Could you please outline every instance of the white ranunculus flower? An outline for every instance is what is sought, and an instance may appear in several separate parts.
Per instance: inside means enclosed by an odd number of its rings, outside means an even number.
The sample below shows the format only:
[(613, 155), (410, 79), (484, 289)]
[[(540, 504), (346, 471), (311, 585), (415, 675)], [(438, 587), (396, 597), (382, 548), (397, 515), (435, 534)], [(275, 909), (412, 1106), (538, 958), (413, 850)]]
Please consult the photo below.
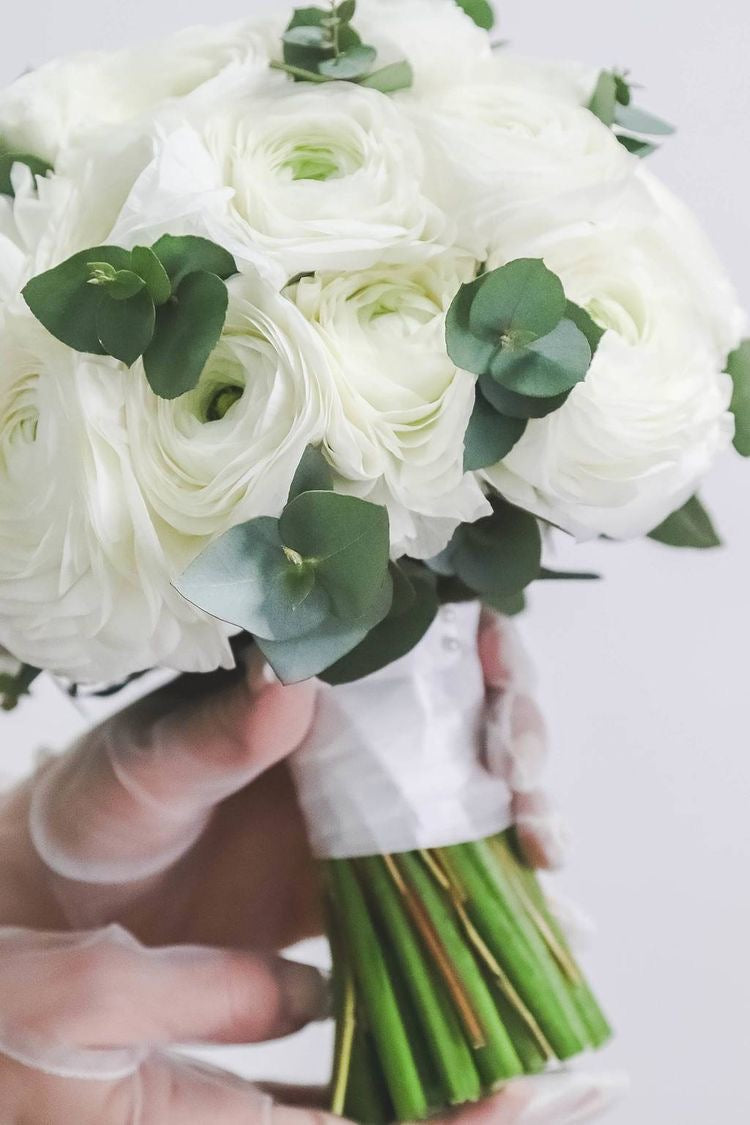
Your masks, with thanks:
[(216, 169), (217, 183), (231, 189), (230, 215), (248, 242), (282, 265), (288, 277), (317, 268), (360, 269), (380, 261), (416, 261), (430, 256), (442, 243), (450, 245), (454, 233), (451, 221), (430, 198), (430, 181), (417, 135), (390, 97), (343, 82), (317, 86), (287, 84), (270, 87), (265, 97), (259, 89), (251, 96), (226, 97), (195, 126)]
[(152, 46), (113, 52), (90, 52), (71, 55), (31, 70), (0, 92), (0, 136), (15, 149), (34, 153), (55, 163), (60, 153), (89, 133), (128, 122), (151, 110), (165, 99), (183, 97), (232, 66), (251, 72), (268, 68), (270, 32), (263, 21), (240, 21), (215, 27), (192, 27)]
[(338, 487), (387, 506), (390, 516), (393, 553), (427, 558), (442, 550), (460, 521), (472, 521), (489, 512), (487, 502), (472, 475), (463, 473), (463, 438), (474, 401), (474, 377), (456, 368), (447, 355), (445, 344), (445, 314), (460, 285), (474, 276), (477, 263), (462, 254), (451, 253), (411, 266), (383, 265), (348, 274), (321, 273), (301, 280), (296, 287), (296, 302), (315, 329), (325, 349), (336, 388), (337, 402), (327, 424), (326, 444), (332, 464), (341, 478)]
[(621, 539), (645, 534), (690, 497), (717, 457), (731, 442), (734, 424), (728, 409), (732, 390), (730, 377), (723, 373), (727, 352), (739, 342), (744, 322), (736, 298), (721, 269), (706, 249), (693, 217), (677, 208), (670, 214), (663, 212), (639, 229), (625, 225), (621, 229), (584, 224), (544, 236), (525, 246), (508, 244), (492, 258), (491, 265), (520, 256), (539, 256), (560, 276), (568, 297), (586, 309), (606, 331), (585, 381), (576, 387), (563, 407), (546, 418), (531, 421), (523, 438), (502, 463), (484, 474), (506, 497), (581, 537), (602, 534)]
[(355, 25), (365, 41), (375, 46), (378, 51), (378, 67), (406, 58), (412, 67), (413, 81), (411, 92), (418, 96), (473, 80), (479, 70), (491, 64), (492, 50), (487, 32), (479, 28), (453, 0), (359, 0)]
[(171, 587), (169, 565), (136, 480), (130, 456), (131, 435), (125, 428), (123, 387), (136, 376), (111, 359), (80, 355), (57, 342), (23, 309), (6, 313), (0, 338), (0, 643), (21, 660), (82, 681), (117, 680), (134, 671), (158, 664), (182, 669), (205, 670), (232, 663), (225, 626), (192, 609)]
[(449, 195), (444, 204), (456, 217), (462, 241), (487, 247), (500, 241), (507, 227), (514, 237), (526, 237), (575, 219), (609, 220), (622, 210), (622, 197), (627, 197), (627, 209), (648, 210), (647, 194), (636, 178), (638, 161), (590, 111), (580, 105), (524, 83), (504, 81), (501, 68), (496, 68), (491, 77), (462, 85), (460, 95), (448, 87), (422, 100), (404, 102), (433, 164), (443, 170), (438, 182), (448, 184)]
[(286, 502), (292, 479), (307, 445), (321, 443), (332, 392), (326, 356), (316, 336), (294, 304), (267, 284), (252, 270), (229, 280), (230, 304), (222, 339), (210, 358), (197, 389), (171, 402), (154, 396), (143, 376), (133, 377), (125, 383), (125, 425), (130, 437), (134, 470), (143, 497), (160, 522), (160, 536), (170, 560), (171, 574), (179, 574), (210, 538), (236, 524), (261, 515), (278, 515)]

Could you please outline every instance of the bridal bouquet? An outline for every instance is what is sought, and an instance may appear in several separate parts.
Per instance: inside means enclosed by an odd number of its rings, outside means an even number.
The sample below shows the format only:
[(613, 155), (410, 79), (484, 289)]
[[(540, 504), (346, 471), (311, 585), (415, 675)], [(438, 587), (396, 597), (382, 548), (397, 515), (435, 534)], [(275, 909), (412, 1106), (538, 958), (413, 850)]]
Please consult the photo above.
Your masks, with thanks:
[(648, 534), (674, 546), (712, 547), (718, 540), (695, 489), (728, 445), (750, 454), (750, 351), (740, 342), (744, 321), (732, 288), (691, 214), (643, 164), (672, 128), (638, 107), (627, 74), (525, 60), (491, 39), (492, 12), (485, 0), (345, 0), (215, 29), (199, 28), (142, 51), (80, 55), (28, 73), (0, 95), (0, 645), (0, 686), (10, 707), (43, 668), (76, 684), (117, 684), (155, 666), (193, 672), (233, 666), (240, 647), (254, 643), (282, 681), (322, 680), (317, 726), (293, 764), (313, 846), (321, 859), (335, 969), (338, 1029), (331, 1106), (366, 1122), (421, 1118), (602, 1043), (610, 1031), (534, 879), (514, 850), (506, 782), (486, 771), (477, 737), (485, 697), (476, 649), (480, 605), (514, 614), (533, 580), (565, 577), (542, 565), (546, 529), (619, 540)]

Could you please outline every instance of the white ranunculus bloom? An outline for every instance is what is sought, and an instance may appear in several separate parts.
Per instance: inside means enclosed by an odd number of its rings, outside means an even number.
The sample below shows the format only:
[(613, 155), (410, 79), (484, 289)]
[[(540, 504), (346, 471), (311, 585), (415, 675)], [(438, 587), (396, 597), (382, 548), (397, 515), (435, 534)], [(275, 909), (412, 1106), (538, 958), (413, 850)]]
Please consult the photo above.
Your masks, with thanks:
[(449, 87), (420, 100), (404, 102), (433, 164), (443, 170), (438, 182), (448, 184), (448, 197), (443, 203), (457, 219), (462, 241), (487, 247), (500, 242), (507, 228), (515, 238), (535, 236), (541, 231), (579, 218), (609, 220), (622, 209), (621, 197), (628, 197), (627, 210), (648, 208), (647, 194), (636, 179), (638, 162), (587, 108), (533, 86), (504, 80), (502, 68), (495, 68), (490, 77), (463, 85), (459, 95)]
[(123, 386), (135, 377), (112, 359), (79, 355), (53, 339), (26, 310), (7, 312), (0, 337), (0, 643), (21, 660), (82, 681), (116, 680), (134, 671), (158, 664), (184, 669), (207, 670), (231, 663), (226, 627), (193, 610), (170, 586), (169, 564), (134, 475), (130, 455), (131, 434), (125, 428)]
[(463, 473), (463, 438), (474, 401), (474, 377), (454, 367), (445, 349), (445, 314), (460, 285), (474, 276), (477, 262), (460, 254), (451, 253), (411, 266), (384, 265), (348, 274), (321, 273), (301, 280), (296, 287), (296, 301), (317, 332), (327, 354), (338, 398), (327, 425), (326, 443), (330, 458), (341, 479), (340, 488), (388, 506), (394, 557), (404, 553), (427, 558), (442, 550), (460, 521), (473, 521), (490, 510), (473, 476)]
[(560, 276), (568, 297), (585, 308), (606, 331), (585, 381), (576, 387), (563, 407), (544, 419), (530, 421), (524, 436), (502, 464), (485, 471), (486, 478), (511, 500), (581, 537), (602, 534), (621, 539), (645, 534), (689, 498), (721, 452), (731, 443), (734, 423), (728, 409), (732, 390), (730, 377), (723, 373), (727, 352), (739, 342), (744, 320), (728, 280), (706, 247), (693, 218), (679, 207), (669, 213), (662, 211), (640, 229), (625, 225), (621, 229), (584, 224), (549, 234), (523, 246), (508, 244), (492, 260), (492, 265), (520, 256), (539, 256)]
[(434, 253), (441, 243), (450, 244), (454, 233), (451, 221), (430, 198), (430, 181), (418, 137), (390, 97), (346, 83), (314, 86), (290, 83), (248, 96), (224, 97), (197, 127), (216, 170), (218, 183), (231, 189), (230, 215), (248, 242), (282, 265), (288, 277), (317, 268), (360, 269), (379, 261), (417, 261)]
[(252, 270), (229, 280), (230, 304), (222, 339), (210, 358), (197, 389), (171, 402), (154, 396), (143, 376), (133, 376), (125, 383), (125, 425), (130, 436), (134, 470), (142, 495), (160, 522), (160, 534), (173, 576), (180, 573), (210, 538), (236, 524), (261, 515), (278, 515), (286, 502), (293, 476), (307, 445), (321, 443), (332, 392), (326, 356), (316, 336), (294, 304), (259, 278)]
[(221, 25), (189, 28), (152, 46), (116, 52), (90, 52), (71, 55), (29, 71), (0, 93), (0, 136), (15, 149), (34, 153), (55, 163), (60, 153), (89, 133), (126, 123), (149, 111), (166, 99), (183, 97), (231, 66), (241, 67), (248, 72), (267, 69), (270, 34), (265, 22), (256, 20)]

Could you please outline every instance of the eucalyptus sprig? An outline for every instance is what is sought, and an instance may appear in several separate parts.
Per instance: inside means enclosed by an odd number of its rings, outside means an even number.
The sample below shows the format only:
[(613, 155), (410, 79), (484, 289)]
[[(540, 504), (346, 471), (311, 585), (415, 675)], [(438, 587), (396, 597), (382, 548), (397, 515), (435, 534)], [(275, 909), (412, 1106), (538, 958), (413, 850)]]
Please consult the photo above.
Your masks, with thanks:
[(209, 240), (195, 236), (174, 236), (166, 234), (150, 247), (137, 245), (131, 251), (115, 246), (99, 246), (81, 252), (29, 281), (22, 293), (31, 311), (51, 334), (78, 352), (112, 356), (130, 367), (142, 355), (146, 376), (153, 391), (162, 398), (173, 399), (194, 388), (223, 331), (228, 303), (226, 279), (238, 272), (233, 255)]
[(676, 131), (672, 125), (660, 118), (640, 109), (633, 104), (632, 94), (633, 86), (628, 80), (627, 73), (614, 70), (602, 70), (588, 107), (604, 124), (613, 129), (618, 141), (630, 152), (643, 158), (657, 150), (658, 146), (646, 138), (671, 135)]
[(507, 455), (524, 433), (528, 419), (542, 417), (560, 408), (575, 385), (585, 378), (603, 333), (586, 311), (567, 299), (560, 279), (539, 259), (517, 259), (462, 286), (449, 309), (446, 322), (446, 349), (456, 365), (479, 376), (474, 409), (465, 437), (465, 469), (471, 472), (495, 463)]
[(389, 520), (385, 507), (332, 491), (331, 472), (322, 454), (310, 448), (298, 468), (287, 503), (279, 518), (259, 517), (230, 529), (206, 548), (174, 585), (181, 594), (199, 608), (252, 634), (262, 652), (283, 681), (293, 682), (317, 675), (355, 649), (391, 611), (395, 595), (389, 560)]
[(15, 191), (12, 181), (12, 171), (15, 164), (25, 164), (35, 176), (44, 176), (53, 170), (53, 165), (43, 158), (36, 155), (14, 149), (0, 138), (0, 195), (15, 196)]
[(339, 4), (332, 0), (328, 8), (308, 7), (296, 9), (283, 36), (283, 61), (272, 60), (271, 67), (289, 74), (297, 81), (324, 83), (335, 81), (347, 81), (385, 93), (392, 93), (411, 86), (413, 79), (411, 67), (405, 59), (375, 70), (377, 50), (364, 42), (351, 24), (356, 12), (356, 0), (343, 0)]

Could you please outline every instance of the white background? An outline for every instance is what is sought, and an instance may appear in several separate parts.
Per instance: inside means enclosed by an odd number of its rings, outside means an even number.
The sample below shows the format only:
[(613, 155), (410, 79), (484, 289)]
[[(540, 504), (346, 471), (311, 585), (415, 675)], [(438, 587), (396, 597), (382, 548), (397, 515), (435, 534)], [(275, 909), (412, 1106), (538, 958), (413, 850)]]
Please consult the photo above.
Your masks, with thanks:
[[(648, 543), (571, 549), (572, 562), (602, 568), (606, 583), (538, 588), (523, 628), (540, 665), (543, 697), (555, 736), (554, 785), (575, 832), (575, 846), (563, 885), (597, 915), (600, 935), (587, 964), (620, 1034), (602, 1062), (631, 1071), (633, 1094), (610, 1118), (614, 1125), (743, 1125), (750, 1120), (747, 1068), (750, 1051), (750, 827), (750, 748), (748, 744), (748, 588), (750, 467), (731, 457), (716, 473), (704, 491), (729, 546), (724, 552), (678, 554)], [(750, 9), (743, 0), (701, 5), (680, 0), (636, 0), (620, 5), (593, 0), (506, 0), (499, 31), (524, 52), (627, 66), (646, 87), (641, 103), (680, 124), (680, 131), (651, 164), (698, 209), (750, 307), (750, 232), (748, 180), (750, 153)], [(6, 81), (28, 66), (77, 47), (116, 47), (203, 20), (241, 17), (265, 5), (249, 0), (71, 0), (59, 3), (9, 5), (0, 39), (0, 79)], [(29, 706), (0, 726), (4, 769), (18, 769), (41, 739), (59, 745), (79, 721), (62, 698), (45, 688), (42, 706)], [(325, 1035), (317, 1030), (293, 1045), (250, 1054), (249, 1068), (298, 1079), (325, 1073)]]

